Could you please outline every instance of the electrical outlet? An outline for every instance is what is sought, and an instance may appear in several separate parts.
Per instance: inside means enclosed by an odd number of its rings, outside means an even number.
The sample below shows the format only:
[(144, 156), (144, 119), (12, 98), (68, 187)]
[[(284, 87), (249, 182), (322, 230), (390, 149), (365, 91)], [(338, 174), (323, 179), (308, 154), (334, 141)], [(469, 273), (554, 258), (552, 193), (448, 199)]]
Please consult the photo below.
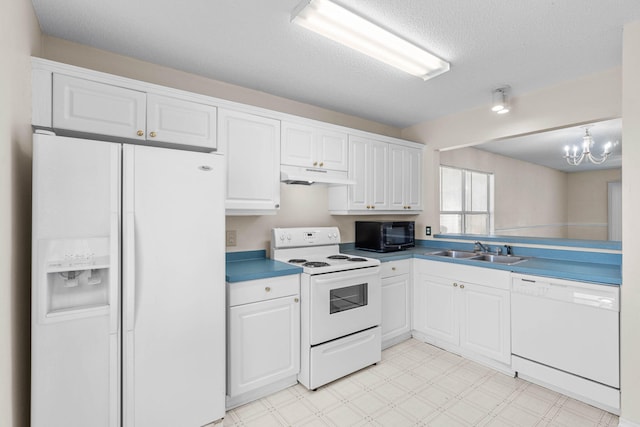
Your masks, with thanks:
[(425, 231), (426, 236), (431, 236), (432, 232), (431, 230), (431, 226), (426, 226)]
[(235, 230), (229, 230), (227, 231), (226, 232), (226, 246), (236, 246), (237, 244), (237, 231)]

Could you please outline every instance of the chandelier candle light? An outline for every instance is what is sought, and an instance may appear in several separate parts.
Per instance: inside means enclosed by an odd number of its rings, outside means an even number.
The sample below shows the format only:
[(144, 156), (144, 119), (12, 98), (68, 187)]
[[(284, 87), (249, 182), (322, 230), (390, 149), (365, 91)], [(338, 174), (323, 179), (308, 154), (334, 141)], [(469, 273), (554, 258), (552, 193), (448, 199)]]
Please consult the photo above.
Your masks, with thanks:
[(565, 152), (563, 157), (565, 158), (568, 164), (576, 166), (580, 164), (584, 159), (594, 164), (600, 164), (604, 163), (612, 152), (613, 145), (611, 141), (607, 142), (604, 146), (602, 155), (599, 157), (594, 156), (591, 152), (591, 147), (593, 146), (594, 142), (589, 131), (588, 126), (585, 130), (585, 136), (583, 137), (582, 152), (578, 155), (578, 146), (574, 145), (570, 148), (568, 145), (564, 147)]

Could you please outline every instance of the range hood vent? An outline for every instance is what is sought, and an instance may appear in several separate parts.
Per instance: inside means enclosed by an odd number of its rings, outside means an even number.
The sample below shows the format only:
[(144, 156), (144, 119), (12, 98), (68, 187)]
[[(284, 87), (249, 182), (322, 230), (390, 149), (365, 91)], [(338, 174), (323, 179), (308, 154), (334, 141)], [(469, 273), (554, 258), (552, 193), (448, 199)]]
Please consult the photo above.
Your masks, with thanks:
[(348, 178), (346, 171), (335, 171), (316, 168), (309, 168), (285, 165), (281, 165), (281, 182), (289, 184), (308, 185), (317, 184), (340, 185), (353, 185), (357, 182)]

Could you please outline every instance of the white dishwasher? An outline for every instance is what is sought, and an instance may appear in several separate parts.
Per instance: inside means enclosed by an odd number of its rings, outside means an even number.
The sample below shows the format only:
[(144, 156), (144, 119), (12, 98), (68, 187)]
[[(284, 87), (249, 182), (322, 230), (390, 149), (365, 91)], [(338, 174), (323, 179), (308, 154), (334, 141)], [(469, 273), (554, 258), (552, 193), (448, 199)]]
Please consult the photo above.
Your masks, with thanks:
[(521, 377), (546, 385), (613, 412), (619, 412), (619, 287), (524, 275), (514, 274), (512, 281), (511, 307), (513, 368)]

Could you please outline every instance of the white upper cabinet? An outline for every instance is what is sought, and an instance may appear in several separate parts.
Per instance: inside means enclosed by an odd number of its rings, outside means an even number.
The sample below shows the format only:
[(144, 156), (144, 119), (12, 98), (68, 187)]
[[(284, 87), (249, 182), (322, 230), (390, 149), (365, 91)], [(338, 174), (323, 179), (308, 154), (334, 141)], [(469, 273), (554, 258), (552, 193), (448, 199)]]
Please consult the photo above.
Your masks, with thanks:
[(349, 134), (349, 164), (348, 177), (357, 184), (348, 186), (334, 186), (329, 188), (329, 209), (332, 214), (415, 214), (422, 209), (421, 192), (421, 186), (422, 148), (418, 148), (418, 144), (398, 143), (387, 142)]
[(389, 156), (389, 177), (390, 209), (395, 210), (411, 210), (418, 211), (422, 209), (421, 196), (421, 179), (422, 151), (418, 149), (391, 144)]
[(145, 140), (146, 122), (146, 94), (138, 91), (54, 73), (53, 78), (52, 125), (54, 129), (65, 129), (85, 133), (109, 135), (117, 137)]
[(349, 191), (348, 209), (368, 211), (388, 209), (389, 204), (387, 187), (388, 173), (388, 144), (383, 142), (354, 136), (350, 136), (349, 143), (349, 178), (355, 180), (356, 184), (348, 187)]
[(306, 119), (197, 94), (37, 58), (32, 58), (32, 125), (37, 128), (53, 129), (57, 134), (180, 148), (180, 145), (201, 151), (216, 151), (227, 157), (227, 195), (226, 206), (228, 215), (250, 215), (273, 214), (280, 208), (280, 180), (282, 171), (285, 181), (287, 176), (310, 181), (309, 176), (322, 177), (318, 182), (328, 184), (329, 213), (338, 215), (387, 214), (413, 214), (422, 209), (421, 190), (422, 148), (420, 144)]
[(212, 106), (154, 94), (147, 94), (147, 139), (170, 143), (182, 144), (216, 149), (216, 108)]
[(275, 214), (280, 206), (280, 121), (256, 115), (224, 109), (220, 109), (218, 119), (218, 142), (227, 159), (227, 181), (226, 204), (227, 215), (246, 215)]
[(326, 129), (287, 122), (282, 122), (281, 163), (287, 165), (343, 171), (347, 171), (348, 165), (348, 139), (347, 134)]
[(53, 74), (53, 95), (52, 102), (53, 128), (58, 129), (90, 134), (104, 135), (135, 140), (172, 144), (187, 145), (212, 150), (216, 150), (216, 107), (180, 99), (124, 88), (117, 86), (59, 74)]

